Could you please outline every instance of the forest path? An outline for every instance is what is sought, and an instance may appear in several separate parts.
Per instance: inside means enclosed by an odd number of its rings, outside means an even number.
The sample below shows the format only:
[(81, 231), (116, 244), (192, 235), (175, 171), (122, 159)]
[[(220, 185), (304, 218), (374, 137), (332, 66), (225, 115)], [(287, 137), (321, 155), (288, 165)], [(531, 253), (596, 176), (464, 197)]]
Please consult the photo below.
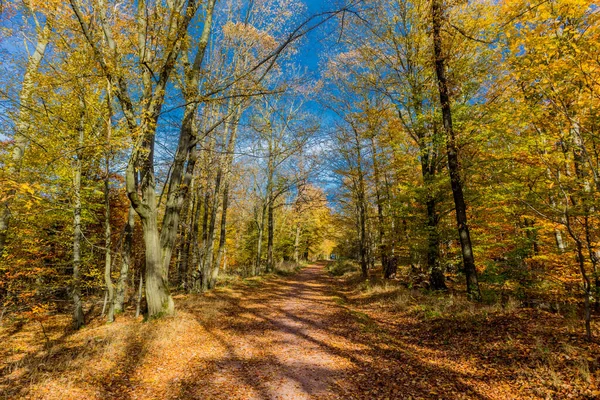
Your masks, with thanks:
[(297, 273), (286, 277), (274, 276), (251, 278), (218, 288), (201, 295), (177, 295), (175, 316), (144, 322), (125, 314), (109, 325), (100, 319), (92, 320), (86, 328), (76, 332), (68, 331), (69, 316), (63, 315), (45, 322), (45, 331), (40, 330), (39, 323), (0, 329), (0, 340), (10, 341), (0, 352), (0, 399), (27, 398), (55, 400), (80, 399), (203, 399), (269, 400), (274, 399), (465, 399), (516, 398), (509, 371), (497, 371), (499, 365), (482, 367), (483, 361), (471, 358), (473, 354), (486, 354), (490, 341), (470, 341), (480, 346), (466, 356), (462, 355), (464, 334), (475, 330), (457, 326), (452, 327), (457, 333), (452, 335), (433, 326), (429, 329), (421, 321), (401, 315), (393, 308), (386, 311), (385, 305), (392, 304), (387, 292), (371, 291), (369, 303), (356, 289), (356, 284), (370, 285), (369, 281), (352, 282), (332, 277), (325, 270), (325, 262), (307, 266)]
[[(308, 265), (296, 274), (283, 278), (270, 279), (227, 296), (227, 312), (207, 328), (219, 347), (224, 348), (224, 356), (210, 362), (202, 368), (210, 373), (199, 378), (198, 385), (188, 385), (182, 397), (213, 398), (273, 399), (313, 399), (344, 398), (343, 380), (346, 375), (357, 367), (355, 363), (364, 347), (351, 341), (347, 335), (348, 323), (348, 312), (336, 302), (331, 290), (332, 280), (324, 270), (324, 264)], [(220, 293), (217, 298), (224, 299)]]

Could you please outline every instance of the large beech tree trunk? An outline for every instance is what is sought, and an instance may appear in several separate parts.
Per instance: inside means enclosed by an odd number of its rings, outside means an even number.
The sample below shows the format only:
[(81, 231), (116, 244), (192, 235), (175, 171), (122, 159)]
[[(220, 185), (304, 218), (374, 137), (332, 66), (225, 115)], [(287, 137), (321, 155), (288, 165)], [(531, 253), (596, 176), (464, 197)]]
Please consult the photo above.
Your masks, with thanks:
[(467, 222), (467, 215), (460, 170), (458, 148), (452, 122), (452, 115), (446, 71), (445, 60), (442, 50), (441, 28), (443, 16), (442, 0), (432, 0), (433, 42), (436, 74), (442, 113), (442, 119), (446, 137), (448, 165), (453, 196), (455, 205), (456, 217), (463, 261), (463, 266), (466, 277), (467, 291), (471, 298), (477, 300), (481, 298), (469, 229)]

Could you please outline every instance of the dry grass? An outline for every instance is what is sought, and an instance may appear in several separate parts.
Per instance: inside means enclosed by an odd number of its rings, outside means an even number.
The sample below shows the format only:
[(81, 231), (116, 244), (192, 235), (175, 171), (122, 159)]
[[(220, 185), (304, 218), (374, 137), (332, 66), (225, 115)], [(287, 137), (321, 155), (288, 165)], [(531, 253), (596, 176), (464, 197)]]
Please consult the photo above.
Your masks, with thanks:
[(287, 276), (299, 272), (302, 267), (302, 265), (293, 261), (281, 261), (276, 265), (275, 269), (276, 273), (280, 275)]

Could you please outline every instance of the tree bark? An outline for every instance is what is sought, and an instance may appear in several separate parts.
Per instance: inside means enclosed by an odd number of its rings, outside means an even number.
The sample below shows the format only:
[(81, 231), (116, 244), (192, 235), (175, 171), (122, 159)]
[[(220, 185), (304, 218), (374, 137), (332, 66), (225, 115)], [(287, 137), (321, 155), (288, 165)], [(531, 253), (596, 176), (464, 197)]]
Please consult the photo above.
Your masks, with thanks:
[(220, 204), (220, 192), (223, 172), (221, 167), (219, 167), (215, 179), (214, 189), (212, 193), (213, 202), (212, 202), (211, 207), (206, 246), (204, 252), (204, 267), (202, 289), (206, 290), (211, 288), (211, 274), (214, 264), (214, 244), (216, 237), (216, 228), (217, 214)]
[(226, 230), (227, 216), (229, 201), (229, 184), (231, 176), (231, 171), (233, 164), (233, 158), (239, 124), (239, 119), (241, 115), (241, 106), (240, 104), (232, 117), (233, 125), (230, 129), (231, 133), (228, 139), (224, 165), (224, 171), (223, 184), (224, 188), (222, 196), (222, 205), (220, 233), (217, 257), (211, 276), (211, 286), (214, 287), (219, 271), (221, 263), (224, 257), (226, 241)]
[(376, 202), (377, 207), (378, 237), (380, 258), (384, 279), (390, 279), (396, 271), (391, 270), (392, 264), (389, 263), (390, 259), (388, 252), (388, 248), (386, 244), (386, 234), (385, 219), (383, 211), (383, 201), (381, 191), (380, 169), (379, 165), (377, 149), (373, 135), (370, 139), (372, 152), (373, 171), (375, 188)]
[(107, 104), (108, 114), (106, 124), (105, 164), (104, 190), (105, 212), (105, 266), (104, 277), (107, 290), (108, 313), (107, 318), (107, 322), (113, 322), (115, 313), (115, 292), (111, 276), (112, 264), (111, 235), (112, 231), (111, 227), (110, 188), (110, 164), (112, 156), (111, 139), (112, 141), (112, 101), (110, 83), (107, 84)]
[(111, 244), (111, 223), (110, 219), (111, 215), (110, 204), (110, 184), (109, 180), (110, 168), (110, 156), (108, 153), (106, 156), (104, 189), (105, 211), (105, 263), (104, 278), (107, 291), (107, 301), (108, 305), (107, 322), (114, 322), (115, 306), (115, 292), (111, 276), (112, 263)]
[(466, 205), (463, 190), (463, 185), (460, 174), (459, 154), (452, 122), (452, 116), (446, 72), (445, 59), (442, 53), (441, 27), (443, 17), (442, 0), (432, 0), (433, 42), (436, 74), (444, 128), (446, 135), (447, 158), (451, 184), (455, 206), (456, 218), (463, 261), (463, 266), (467, 282), (467, 292), (472, 299), (481, 300), (481, 295), (478, 282), (471, 239), (467, 219)]
[(272, 193), (269, 194), (267, 217), (267, 255), (266, 272), (268, 273), (274, 271), (274, 207), (273, 203), (274, 201)]
[(186, 105), (180, 131), (178, 146), (170, 176), (168, 186), (166, 209), (160, 234), (160, 240), (163, 269), (168, 271), (170, 264), (179, 226), (180, 214), (192, 180), (197, 157), (196, 147), (197, 133), (194, 122), (198, 105), (196, 98), (198, 98), (200, 73), (211, 31), (215, 0), (209, 0), (207, 3), (203, 29), (193, 63), (190, 65), (187, 59), (187, 54), (184, 54), (184, 88), (183, 92)]
[(222, 209), (220, 225), (220, 232), (217, 256), (213, 270), (211, 272), (211, 278), (210, 287), (215, 287), (217, 279), (219, 274), (220, 268), (221, 263), (224, 257), (226, 241), (226, 230), (227, 212), (229, 200), (229, 185), (230, 184), (226, 183), (223, 193), (222, 200)]
[(72, 322), (73, 328), (77, 330), (84, 325), (84, 317), (81, 296), (80, 269), (81, 269), (81, 239), (82, 235), (81, 220), (81, 213), (82, 209), (81, 194), (82, 160), (82, 152), (84, 143), (85, 115), (83, 100), (80, 100), (80, 121), (77, 128), (78, 138), (78, 147), (76, 153), (76, 159), (74, 162), (74, 170), (73, 191), (74, 195), (73, 222), (74, 229), (73, 236), (73, 272), (71, 290), (72, 294), (73, 306)]
[(357, 168), (356, 185), (357, 209), (357, 218), (359, 234), (359, 252), (361, 271), (363, 278), (368, 278), (368, 245), (366, 215), (366, 197), (363, 172), (361, 148), (359, 134), (353, 126)]
[(141, 310), (141, 305), (143, 289), (143, 275), (140, 270), (139, 283), (137, 296), (136, 303), (136, 312), (135, 316), (136, 318), (140, 316)]
[(299, 249), (300, 241), (301, 227), (300, 222), (297, 222), (296, 227), (295, 237), (294, 244), (294, 260), (297, 265), (299, 262)]
[[(200, 291), (200, 271), (198, 267), (199, 263), (199, 255), (200, 249), (198, 239), (200, 221), (202, 214), (202, 187), (200, 184), (197, 190), (196, 189), (195, 199), (192, 212), (191, 231), (189, 235), (188, 248), (186, 251), (187, 256), (185, 260), (189, 264), (185, 266), (185, 275), (189, 277), (190, 265), (194, 268), (191, 274), (191, 279), (187, 284), (187, 291)], [(188, 256), (192, 260), (188, 261)]]
[(129, 272), (131, 265), (131, 260), (133, 245), (133, 239), (135, 224), (135, 212), (131, 206), (128, 213), (128, 219), (124, 229), (124, 233), (123, 244), (121, 252), (121, 266), (119, 279), (118, 279), (115, 292), (115, 305), (114, 307), (115, 313), (121, 313), (124, 309), (125, 295), (127, 288), (127, 281)]
[[(436, 208), (436, 200), (433, 188), (436, 170), (435, 166), (436, 162), (435, 152), (429, 150), (425, 143), (422, 144), (421, 166), (426, 195), (427, 225), (428, 236), (427, 255), (428, 268), (430, 272), (430, 285), (433, 290), (446, 290), (444, 270), (440, 264), (439, 255), (440, 243), (439, 238), (438, 227), (439, 217)], [(434, 139), (436, 130), (434, 125)]]
[(261, 212), (260, 221), (257, 221), (258, 232), (256, 260), (255, 261), (253, 275), (261, 274), (262, 252), (262, 245), (264, 232), (264, 228), (267, 210), (266, 209), (266, 203), (261, 207)]

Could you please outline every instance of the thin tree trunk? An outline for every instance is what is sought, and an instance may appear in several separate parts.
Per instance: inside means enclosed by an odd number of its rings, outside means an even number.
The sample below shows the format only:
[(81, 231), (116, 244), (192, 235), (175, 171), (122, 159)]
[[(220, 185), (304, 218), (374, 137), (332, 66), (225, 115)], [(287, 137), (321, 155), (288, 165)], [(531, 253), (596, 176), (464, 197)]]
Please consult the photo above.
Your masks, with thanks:
[(452, 117), (446, 72), (445, 59), (442, 53), (441, 27), (443, 17), (442, 0), (432, 0), (433, 40), (436, 73), (442, 114), (442, 120), (446, 135), (447, 154), (450, 177), (455, 206), (457, 224), (463, 261), (463, 265), (467, 283), (467, 292), (472, 299), (481, 300), (481, 295), (478, 283), (477, 274), (467, 218), (466, 205), (464, 197), (459, 160), (458, 148), (452, 122)]
[(112, 103), (110, 83), (107, 84), (107, 102), (108, 114), (106, 128), (106, 143), (104, 189), (105, 213), (105, 266), (104, 277), (107, 290), (107, 297), (108, 307), (107, 322), (113, 322), (115, 311), (115, 292), (111, 275), (112, 264), (111, 241), (111, 229), (110, 186), (110, 163), (112, 155), (111, 143), (112, 135)]
[(106, 159), (104, 188), (105, 212), (105, 265), (104, 276), (107, 293), (108, 310), (107, 317), (107, 322), (114, 322), (115, 298), (115, 293), (111, 275), (112, 260), (111, 249), (111, 244), (110, 203), (110, 185), (109, 181), (110, 165), (108, 153)]
[(300, 222), (297, 222), (296, 227), (295, 237), (294, 244), (294, 260), (297, 265), (299, 262), (299, 251), (301, 228)]
[[(580, 271), (583, 281), (584, 309), (584, 320), (586, 332), (586, 336), (587, 340), (592, 340), (591, 325), (591, 308), (590, 303), (591, 287), (591, 283), (586, 271), (585, 267), (585, 263), (583, 253), (583, 245), (580, 239), (575, 235), (570, 226), (569, 222), (567, 227), (568, 227), (571, 237), (575, 240), (577, 248), (577, 255)], [(569, 219), (568, 215), (566, 218)]]
[(357, 202), (357, 217), (359, 236), (359, 252), (361, 271), (363, 278), (368, 278), (368, 245), (367, 240), (366, 211), (366, 197), (362, 164), (362, 158), (360, 140), (358, 132), (353, 128), (355, 146), (357, 167), (356, 188), (355, 186)]
[(429, 150), (423, 145), (424, 150), (421, 157), (421, 166), (426, 195), (427, 225), (428, 235), (427, 260), (430, 273), (430, 285), (433, 290), (445, 290), (446, 288), (444, 271), (439, 260), (440, 243), (439, 238), (438, 227), (439, 217), (436, 208), (436, 201), (433, 187), (435, 176), (435, 152)]
[(74, 179), (73, 183), (74, 201), (74, 210), (73, 224), (74, 228), (73, 237), (73, 265), (72, 288), (73, 311), (72, 320), (74, 329), (80, 329), (84, 324), (84, 317), (81, 296), (80, 269), (81, 269), (81, 239), (82, 235), (81, 220), (81, 212), (82, 208), (81, 197), (82, 156), (84, 141), (84, 130), (85, 114), (83, 100), (80, 100), (80, 121), (77, 129), (78, 137), (78, 145), (76, 158), (74, 168)]
[(211, 205), (210, 220), (208, 231), (208, 238), (205, 250), (204, 259), (203, 290), (210, 289), (211, 279), (211, 274), (214, 264), (214, 244), (216, 237), (216, 226), (217, 214), (220, 204), (220, 191), (222, 179), (222, 168), (219, 166), (215, 180), (215, 184), (213, 194), (213, 201)]
[(183, 220), (181, 224), (180, 230), (182, 238), (179, 251), (180, 252), (178, 266), (178, 277), (177, 284), (186, 291), (188, 289), (187, 280), (187, 275), (189, 266), (190, 246), (191, 233), (195, 215), (195, 207), (197, 198), (195, 184), (195, 177), (191, 183), (190, 194), (188, 195), (184, 204), (182, 212)]
[(217, 278), (220, 270), (220, 266), (224, 256), (226, 240), (226, 230), (229, 189), (229, 185), (226, 184), (223, 192), (222, 203), (222, 209), (220, 225), (220, 232), (218, 248), (217, 256), (214, 267), (211, 273), (211, 278), (210, 287), (215, 287)]
[(267, 174), (267, 194), (266, 192), (267, 200), (266, 208), (267, 216), (267, 248), (266, 273), (270, 273), (273, 269), (274, 232), (273, 209), (274, 205), (273, 204), (274, 200), (273, 191), (275, 168), (274, 164), (275, 162), (274, 134), (273, 129), (269, 123), (268, 153)]
[(135, 224), (135, 212), (131, 206), (128, 213), (128, 219), (124, 229), (124, 233), (123, 244), (121, 252), (121, 264), (120, 275), (116, 286), (114, 308), (116, 314), (124, 311), (125, 294), (127, 289), (127, 281), (129, 272), (131, 265), (131, 258), (133, 246), (133, 240)]
[[(199, 278), (198, 282), (199, 286), (199, 291), (205, 290), (206, 286), (207, 278), (206, 269), (205, 262), (206, 264), (206, 259), (205, 255), (208, 244), (209, 224), (210, 196), (210, 192), (208, 188), (205, 188), (203, 207), (202, 241), (202, 245), (199, 249), (198, 254), (198, 274)], [(210, 174), (207, 174), (207, 182), (209, 182)]]
[(381, 192), (381, 185), (380, 172), (377, 150), (375, 143), (374, 137), (370, 138), (372, 153), (373, 170), (376, 199), (378, 223), (378, 237), (380, 257), (384, 279), (389, 279), (395, 272), (389, 267), (393, 266), (389, 262), (388, 249), (386, 245), (385, 228), (385, 220), (383, 210), (383, 202)]
[(140, 316), (141, 310), (141, 305), (143, 290), (143, 275), (140, 270), (139, 283), (139, 284), (136, 302), (136, 312), (135, 316), (136, 318)]
[[(221, 161), (221, 166), (220, 170), (222, 171), (221, 181), (218, 186), (223, 188), (220, 194), (221, 202), (221, 210), (220, 235), (216, 259), (210, 271), (210, 275), (209, 288), (214, 287), (219, 271), (225, 248), (226, 238), (226, 227), (228, 204), (229, 188), (229, 184), (233, 162), (233, 158), (237, 136), (239, 119), (241, 112), (241, 105), (234, 105), (233, 97), (229, 102), (226, 110), (227, 114), (233, 113), (225, 122), (225, 128), (223, 134), (223, 140), (226, 144), (225, 153)], [(217, 190), (214, 195), (217, 196)]]
[(268, 202), (267, 229), (268, 240), (267, 247), (267, 255), (266, 272), (268, 273), (274, 271), (274, 207), (273, 203), (274, 201), (272, 193), (270, 193)]
[[(192, 219), (191, 231), (187, 253), (191, 259), (189, 265), (193, 266), (193, 270), (190, 282), (188, 284), (188, 290), (198, 292), (201, 290), (200, 283), (201, 278), (200, 274), (200, 270), (198, 266), (200, 262), (200, 250), (198, 238), (199, 228), (202, 210), (202, 186), (199, 187), (196, 193), (193, 215)], [(189, 276), (190, 267), (188, 265), (186, 272), (186, 276)]]
[(262, 245), (266, 215), (266, 203), (262, 206), (261, 221), (257, 223), (258, 228), (257, 251), (254, 272), (253, 276), (261, 273), (262, 253)]

